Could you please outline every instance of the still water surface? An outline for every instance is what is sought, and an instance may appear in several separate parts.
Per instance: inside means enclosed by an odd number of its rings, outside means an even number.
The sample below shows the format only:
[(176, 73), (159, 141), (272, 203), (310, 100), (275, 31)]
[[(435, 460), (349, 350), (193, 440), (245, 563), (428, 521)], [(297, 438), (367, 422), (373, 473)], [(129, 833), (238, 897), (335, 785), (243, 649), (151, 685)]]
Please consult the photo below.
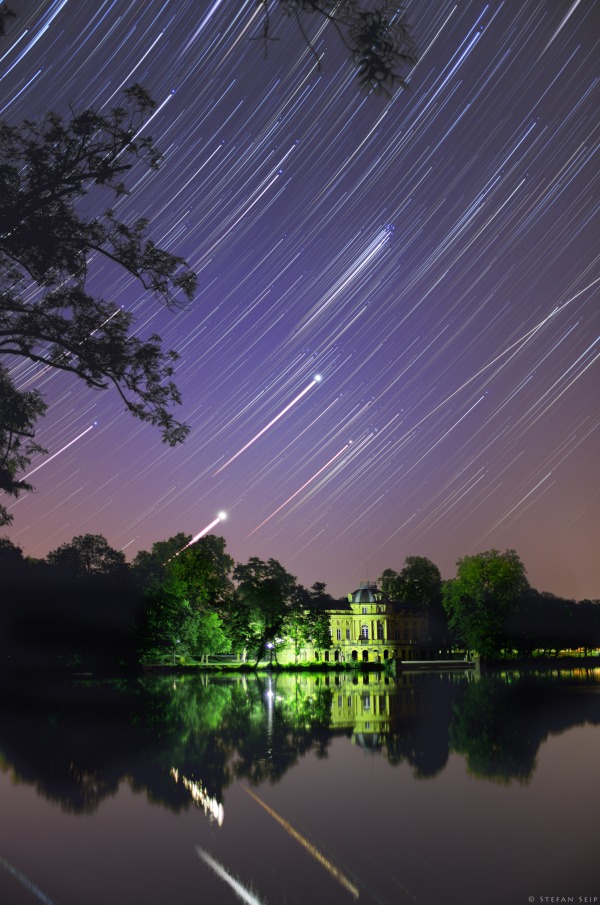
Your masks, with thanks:
[(166, 676), (114, 682), (88, 681), (2, 689), (0, 720), (0, 902), (12, 905), (134, 905), (258, 903), (265, 905), (351, 905), (356, 902), (372, 905), (514, 905), (550, 900), (600, 903), (600, 669), (536, 674), (406, 673), (397, 678), (359, 674), (219, 678)]

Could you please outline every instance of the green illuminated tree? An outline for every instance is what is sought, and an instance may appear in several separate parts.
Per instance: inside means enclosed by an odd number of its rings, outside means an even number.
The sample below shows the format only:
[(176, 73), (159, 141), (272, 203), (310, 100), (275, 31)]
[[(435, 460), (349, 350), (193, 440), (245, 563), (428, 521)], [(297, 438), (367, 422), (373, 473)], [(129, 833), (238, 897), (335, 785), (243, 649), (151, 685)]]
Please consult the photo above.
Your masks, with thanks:
[(516, 610), (521, 596), (528, 587), (524, 566), (514, 550), (506, 550), (503, 554), (495, 549), (459, 559), (457, 563), (457, 577), (443, 584), (443, 604), (449, 616), (449, 626), (466, 647), (479, 653), (482, 658), (498, 657), (506, 640), (508, 618)]
[(264, 654), (266, 645), (276, 643), (275, 639), (281, 636), (285, 618), (292, 607), (296, 586), (296, 580), (278, 561), (271, 559), (265, 562), (256, 557), (251, 557), (247, 563), (236, 565), (233, 575), (238, 583), (237, 592), (237, 609), (235, 623), (240, 634), (238, 640), (254, 652), (258, 662)]
[(161, 583), (154, 583), (144, 591), (144, 613), (142, 619), (140, 649), (142, 661), (175, 662), (179, 657), (193, 652), (197, 645), (200, 619), (200, 613), (194, 608), (186, 597), (186, 587), (183, 581), (171, 577)]
[(309, 590), (300, 585), (296, 585), (282, 624), (281, 633), (291, 643), (297, 663), (301, 648), (308, 644), (313, 645), (318, 652), (331, 648), (330, 619), (326, 611), (335, 605), (335, 601), (326, 591), (326, 584), (322, 582), (315, 582)]
[(316, 651), (322, 652), (330, 649), (332, 644), (330, 618), (327, 611), (335, 607), (335, 600), (326, 590), (326, 584), (322, 582), (315, 582), (311, 587), (308, 594), (308, 608), (305, 615), (306, 621), (306, 638), (312, 642)]
[(171, 654), (191, 654), (205, 660), (211, 654), (228, 652), (231, 648), (231, 637), (225, 626), (224, 617), (230, 606), (235, 591), (230, 576), (234, 561), (225, 551), (225, 540), (211, 534), (186, 547), (190, 539), (180, 533), (166, 541), (154, 543), (151, 553), (141, 551), (135, 558), (133, 566), (138, 582), (145, 583), (144, 597), (145, 609), (141, 632), (141, 649), (143, 657), (165, 659)]
[(168, 539), (154, 542), (150, 551), (139, 550), (130, 565), (136, 581), (141, 587), (145, 587), (154, 581), (159, 581), (166, 578), (168, 565), (171, 560), (191, 541), (192, 535), (181, 532)]
[(221, 613), (226, 610), (234, 591), (234, 587), (230, 577), (234, 564), (234, 559), (225, 552), (225, 540), (221, 537), (209, 534), (201, 538), (170, 559), (166, 566), (168, 573), (184, 583), (186, 588), (186, 594), (199, 610), (209, 609)]

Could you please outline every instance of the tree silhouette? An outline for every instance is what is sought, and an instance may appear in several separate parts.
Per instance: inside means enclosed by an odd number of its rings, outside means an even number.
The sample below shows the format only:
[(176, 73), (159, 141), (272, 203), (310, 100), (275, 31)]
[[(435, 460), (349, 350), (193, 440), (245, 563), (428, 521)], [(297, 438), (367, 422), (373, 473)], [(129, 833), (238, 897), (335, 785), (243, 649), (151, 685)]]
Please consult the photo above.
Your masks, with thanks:
[[(96, 263), (101, 259), (128, 273), (148, 291), (172, 307), (192, 297), (197, 279), (182, 259), (158, 247), (148, 235), (149, 223), (141, 218), (130, 224), (119, 220), (111, 208), (101, 209), (108, 190), (117, 199), (129, 191), (122, 179), (138, 161), (156, 171), (161, 159), (149, 137), (140, 137), (139, 131), (155, 104), (139, 85), (125, 90), (125, 103), (104, 114), (90, 108), (64, 118), (51, 112), (40, 122), (26, 121), (19, 127), (0, 122), (0, 355), (9, 363), (25, 358), (47, 369), (71, 373), (95, 390), (115, 386), (128, 410), (136, 417), (161, 428), (163, 440), (171, 445), (182, 442), (189, 429), (174, 418), (170, 407), (180, 402), (179, 391), (171, 379), (177, 354), (162, 349), (160, 337), (154, 334), (144, 340), (132, 335), (133, 315), (85, 290)], [(4, 366), (0, 372), (3, 404), (0, 409), (0, 488), (15, 496), (29, 485), (16, 479), (35, 453), (44, 451), (34, 442), (34, 424), (47, 408), (38, 392), (20, 393)], [(96, 214), (85, 214), (80, 200), (89, 196), (94, 203), (85, 206)], [(11, 522), (11, 517), (2, 506), (0, 524)]]
[[(399, 70), (412, 66), (416, 63), (415, 49), (410, 37), (408, 23), (399, 4), (382, 3), (377, 9), (369, 8), (359, 0), (305, 0), (280, 0), (276, 5), (284, 14), (294, 19), (304, 41), (320, 64), (320, 57), (313, 41), (307, 31), (311, 21), (325, 22), (335, 29), (340, 40), (347, 50), (350, 60), (355, 67), (359, 84), (368, 92), (387, 93), (396, 84), (405, 89), (409, 86)], [(270, 40), (275, 40), (270, 12), (271, 4), (266, 0), (257, 0), (263, 6), (263, 24), (261, 36), (265, 43), (265, 52)]]

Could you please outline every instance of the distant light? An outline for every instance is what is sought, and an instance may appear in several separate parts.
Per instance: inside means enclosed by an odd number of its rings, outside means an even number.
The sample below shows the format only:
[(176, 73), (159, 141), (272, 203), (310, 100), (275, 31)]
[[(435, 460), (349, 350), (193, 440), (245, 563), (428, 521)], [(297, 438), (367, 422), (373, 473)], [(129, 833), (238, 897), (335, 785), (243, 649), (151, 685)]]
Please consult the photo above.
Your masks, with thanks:
[(222, 521), (227, 519), (227, 513), (223, 511), (222, 511), (217, 514), (219, 519)]
[(315, 374), (313, 378), (314, 381), (317, 382), (321, 382), (322, 380), (322, 375), (318, 374)]

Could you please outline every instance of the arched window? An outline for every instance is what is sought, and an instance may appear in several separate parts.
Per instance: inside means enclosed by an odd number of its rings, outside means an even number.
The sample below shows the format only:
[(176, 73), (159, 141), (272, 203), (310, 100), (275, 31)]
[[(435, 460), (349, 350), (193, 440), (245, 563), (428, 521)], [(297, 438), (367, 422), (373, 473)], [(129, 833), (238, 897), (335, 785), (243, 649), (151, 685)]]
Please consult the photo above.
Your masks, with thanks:
[(369, 655), (368, 650), (363, 650), (362, 658), (366, 663), (369, 659)]
[(369, 636), (369, 630), (368, 625), (364, 624), (361, 627), (361, 639), (366, 640), (368, 640)]
[(383, 640), (384, 638), (384, 626), (382, 622), (378, 622), (377, 625), (377, 636), (378, 640)]

